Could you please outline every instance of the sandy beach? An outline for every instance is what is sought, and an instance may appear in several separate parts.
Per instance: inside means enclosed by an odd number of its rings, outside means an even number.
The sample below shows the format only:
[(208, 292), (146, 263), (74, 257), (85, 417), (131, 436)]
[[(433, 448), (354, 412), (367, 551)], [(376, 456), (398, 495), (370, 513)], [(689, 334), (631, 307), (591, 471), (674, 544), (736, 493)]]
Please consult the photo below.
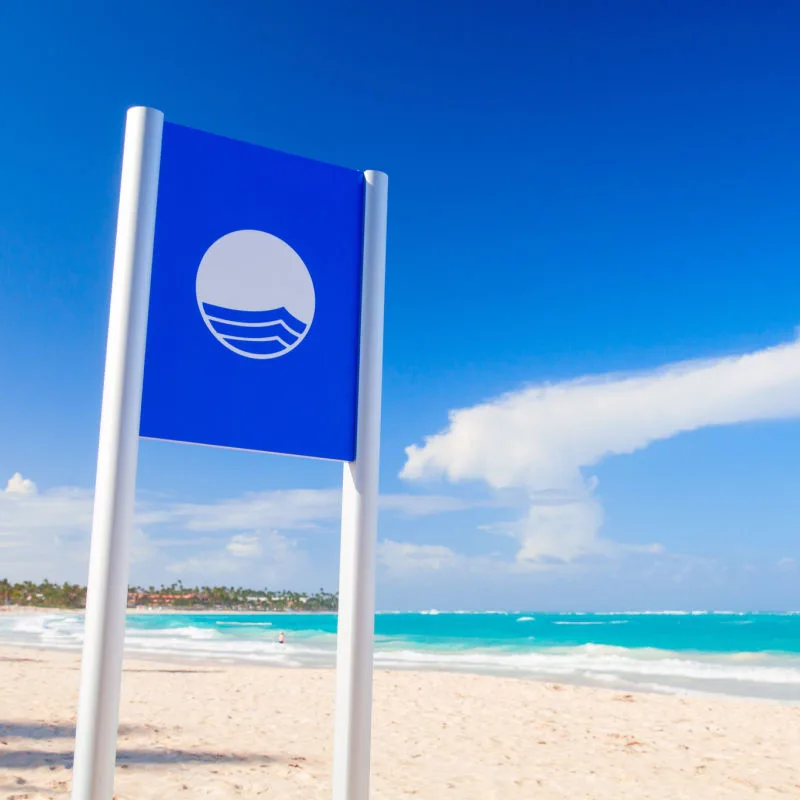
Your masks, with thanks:
[[(763, 702), (637, 694), (477, 675), (380, 671), (376, 673), (372, 797), (387, 800), (397, 798), (590, 798), (595, 799), (800, 797), (800, 707)], [(172, 797), (313, 799), (329, 797), (334, 671), (125, 661), (116, 789), (118, 800), (143, 800)], [(4, 647), (0, 651), (0, 797), (19, 800), (68, 797), (80, 661), (76, 654)]]

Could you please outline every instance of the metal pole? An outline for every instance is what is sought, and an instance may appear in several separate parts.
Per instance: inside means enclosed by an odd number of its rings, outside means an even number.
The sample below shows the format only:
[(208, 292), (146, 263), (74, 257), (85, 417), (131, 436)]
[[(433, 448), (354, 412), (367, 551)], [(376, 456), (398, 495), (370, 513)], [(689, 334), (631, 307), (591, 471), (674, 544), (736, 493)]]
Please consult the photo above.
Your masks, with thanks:
[(100, 427), (85, 624), (85, 632), (73, 775), (72, 800), (112, 800), (127, 599), (129, 541), (133, 518), (146, 331), (163, 123), (162, 112), (137, 106), (127, 111)]
[(374, 630), (375, 579), (382, 373), (388, 177), (382, 172), (365, 171), (364, 240), (356, 460), (344, 466), (339, 592), (336, 703), (333, 778), (333, 800), (367, 800), (369, 795)]

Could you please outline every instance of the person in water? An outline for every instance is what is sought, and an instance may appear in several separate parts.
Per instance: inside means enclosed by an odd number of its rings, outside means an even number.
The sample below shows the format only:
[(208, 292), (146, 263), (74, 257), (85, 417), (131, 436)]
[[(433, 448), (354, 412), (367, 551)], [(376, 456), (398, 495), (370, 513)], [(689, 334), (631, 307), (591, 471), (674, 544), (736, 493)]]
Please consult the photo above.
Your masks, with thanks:
[(284, 644), (285, 642), (285, 636), (284, 632), (280, 632), (278, 640), (279, 645), (280, 644)]

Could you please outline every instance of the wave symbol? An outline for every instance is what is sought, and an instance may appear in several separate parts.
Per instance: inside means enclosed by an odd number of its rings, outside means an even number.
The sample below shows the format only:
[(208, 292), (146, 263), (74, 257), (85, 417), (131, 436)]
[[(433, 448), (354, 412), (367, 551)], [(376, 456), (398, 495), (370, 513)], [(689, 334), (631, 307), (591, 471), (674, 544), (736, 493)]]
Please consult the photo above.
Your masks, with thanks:
[(204, 302), (202, 306), (208, 324), (219, 339), (225, 342), (233, 349), (252, 355), (273, 355), (281, 353), (295, 344), (307, 329), (307, 325), (295, 317), (284, 307), (254, 311), (227, 308)]

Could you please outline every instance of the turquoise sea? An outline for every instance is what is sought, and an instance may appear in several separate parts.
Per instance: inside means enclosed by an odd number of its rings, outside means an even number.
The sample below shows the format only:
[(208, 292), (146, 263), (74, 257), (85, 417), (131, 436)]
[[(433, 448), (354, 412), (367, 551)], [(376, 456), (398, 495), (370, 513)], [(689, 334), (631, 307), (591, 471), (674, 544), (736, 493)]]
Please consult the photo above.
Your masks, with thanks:
[[(629, 613), (446, 612), (430, 611), (415, 613), (379, 613), (376, 618), (376, 668), (432, 669), (496, 674), (619, 688), (678, 693), (720, 694), (800, 702), (800, 613), (666, 612)], [(126, 645), (128, 655), (209, 662), (240, 662), (280, 666), (334, 666), (337, 616), (330, 614), (183, 614), (151, 612), (128, 615)], [(83, 632), (82, 614), (0, 614), (0, 643), (63, 649), (80, 649)], [(280, 631), (285, 632), (286, 644), (277, 642)]]

